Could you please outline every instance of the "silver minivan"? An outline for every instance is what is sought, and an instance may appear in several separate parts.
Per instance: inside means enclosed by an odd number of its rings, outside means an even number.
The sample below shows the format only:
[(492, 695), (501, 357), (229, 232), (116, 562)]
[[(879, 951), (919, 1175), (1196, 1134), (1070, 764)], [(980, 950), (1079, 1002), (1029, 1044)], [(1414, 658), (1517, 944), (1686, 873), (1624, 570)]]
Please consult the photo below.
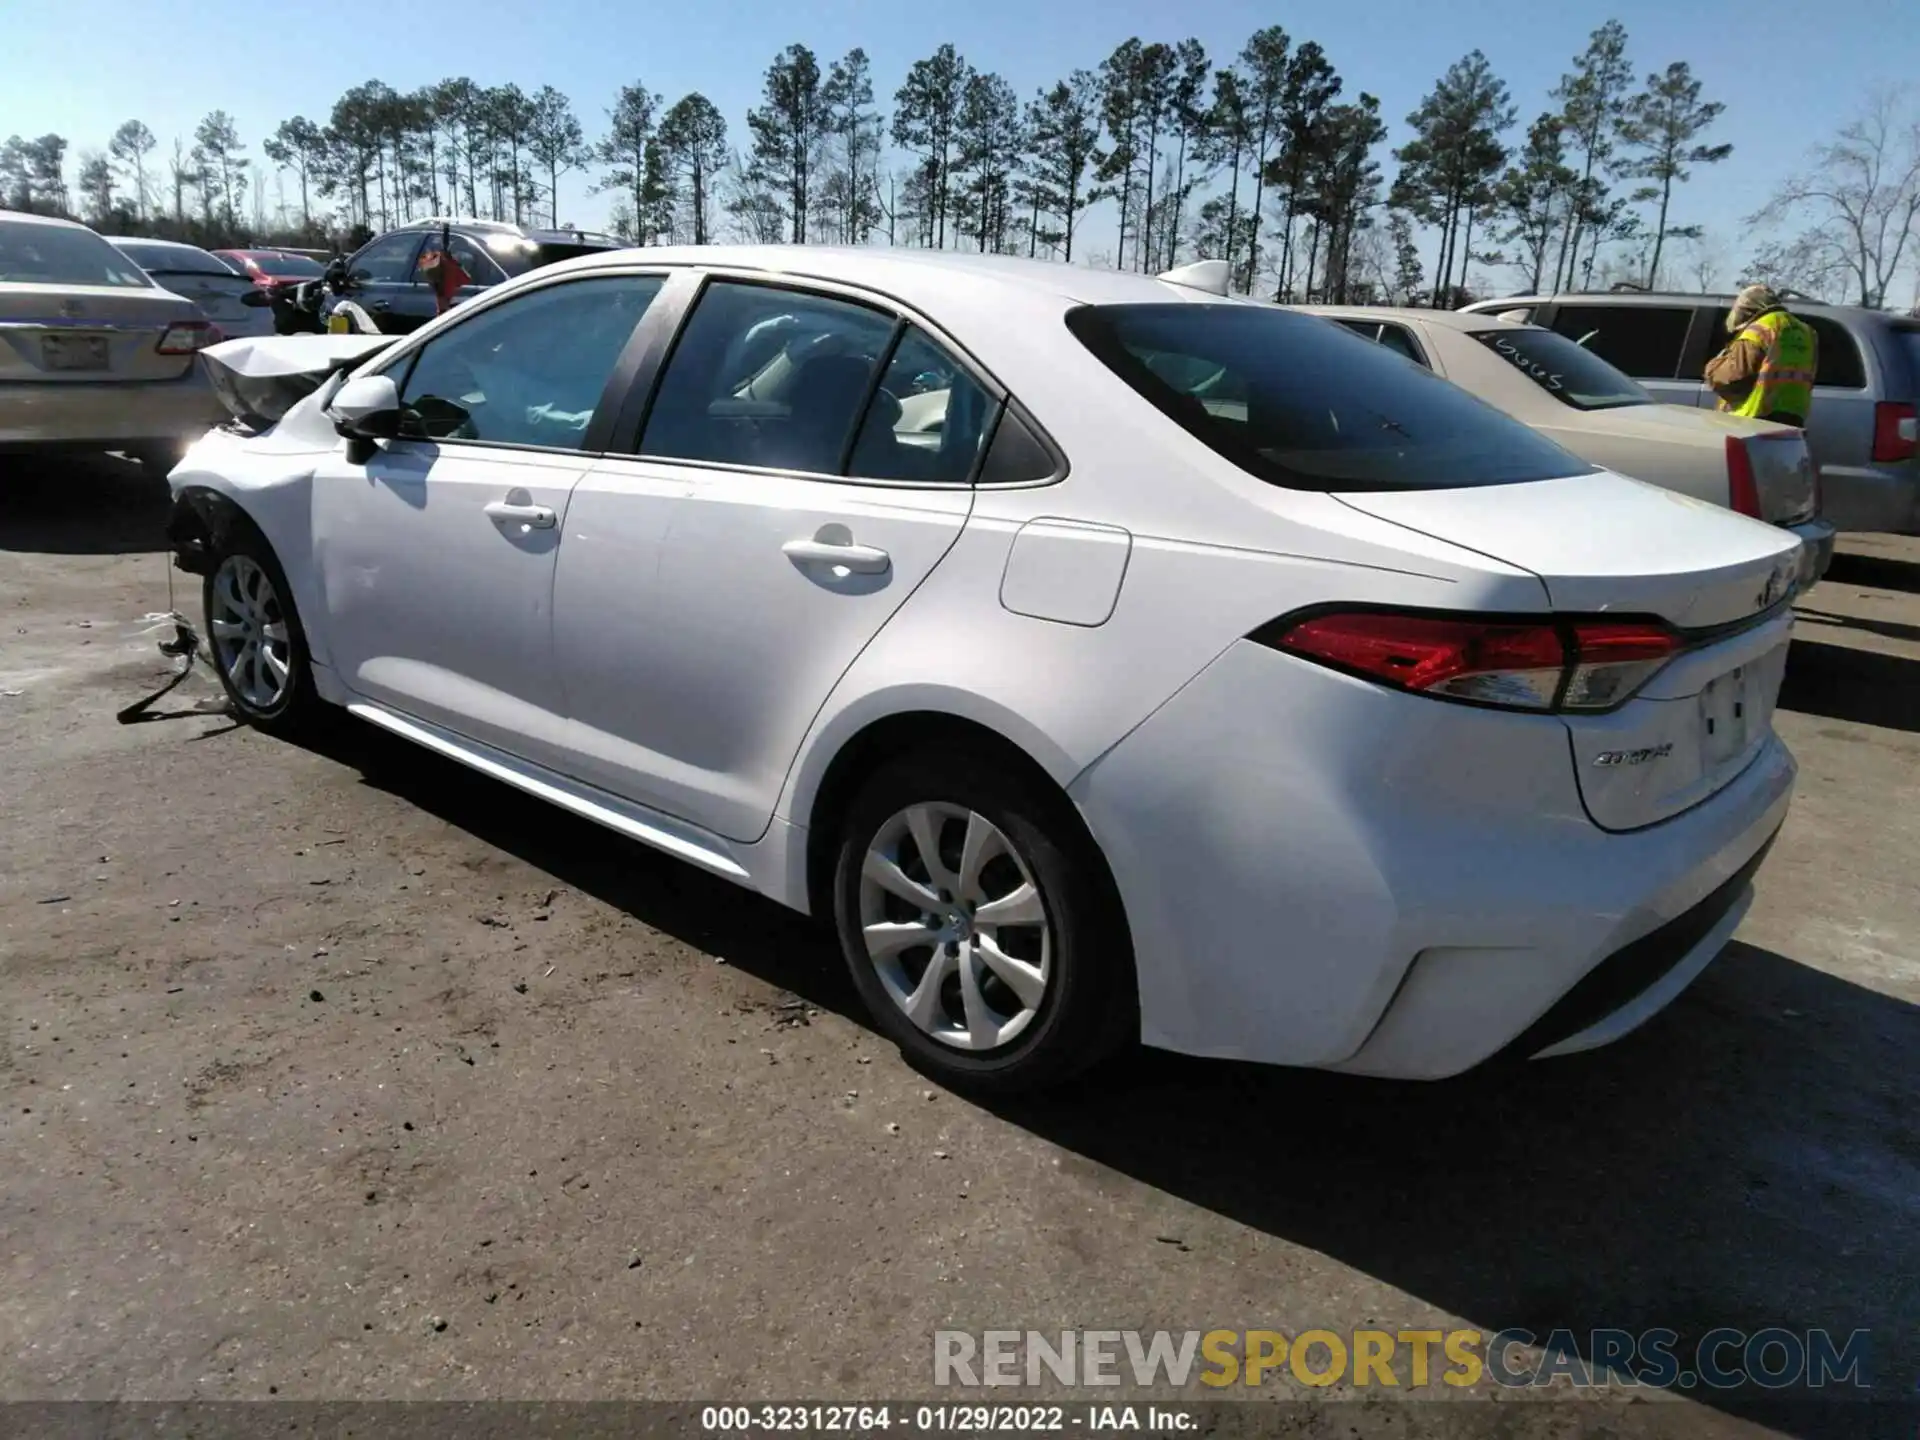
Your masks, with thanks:
[[(1822, 485), (1821, 514), (1839, 530), (1920, 534), (1920, 319), (1862, 308), (1805, 301), (1789, 294), (1789, 309), (1815, 330), (1820, 360), (1807, 433)], [(1718, 400), (1702, 378), (1706, 361), (1728, 341), (1723, 322), (1733, 296), (1615, 291), (1518, 296), (1477, 302), (1464, 309), (1542, 325), (1587, 346), (1667, 403), (1713, 408)]]

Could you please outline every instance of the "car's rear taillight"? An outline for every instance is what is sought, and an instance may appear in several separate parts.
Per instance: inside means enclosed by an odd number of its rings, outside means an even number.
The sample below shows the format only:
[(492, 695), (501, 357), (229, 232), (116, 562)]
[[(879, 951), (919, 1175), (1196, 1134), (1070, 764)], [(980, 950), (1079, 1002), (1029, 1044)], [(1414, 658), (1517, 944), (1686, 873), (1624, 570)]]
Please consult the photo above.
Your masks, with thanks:
[(1729, 505), (1736, 512), (1757, 519), (1763, 518), (1752, 460), (1743, 437), (1727, 436), (1725, 442), (1725, 452), (1729, 483)]
[(1881, 402), (1875, 405), (1872, 459), (1874, 463), (1890, 463), (1909, 459), (1920, 453), (1920, 413), (1913, 404), (1896, 402)]
[(164, 355), (190, 355), (221, 341), (224, 337), (219, 328), (206, 320), (172, 322), (162, 334), (156, 347), (157, 353)]
[(1512, 709), (1594, 711), (1615, 708), (1640, 688), (1682, 648), (1681, 638), (1657, 620), (1510, 621), (1458, 616), (1355, 610), (1331, 612), (1265, 626), (1250, 638), (1270, 647), (1404, 690), (1444, 698)]

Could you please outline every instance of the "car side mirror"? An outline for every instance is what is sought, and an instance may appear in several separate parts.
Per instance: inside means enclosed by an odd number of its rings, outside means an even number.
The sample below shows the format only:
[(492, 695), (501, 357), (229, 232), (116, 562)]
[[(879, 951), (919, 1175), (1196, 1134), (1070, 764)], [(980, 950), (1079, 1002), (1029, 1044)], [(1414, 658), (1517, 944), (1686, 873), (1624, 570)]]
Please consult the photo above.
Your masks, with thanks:
[(270, 308), (272, 304), (271, 296), (265, 291), (258, 288), (244, 293), (241, 297), (241, 304), (251, 308)]
[(350, 379), (339, 387), (326, 409), (338, 432), (350, 440), (349, 455), (361, 460), (371, 453), (374, 441), (396, 438), (400, 429), (401, 407), (396, 385), (390, 376), (382, 374)]

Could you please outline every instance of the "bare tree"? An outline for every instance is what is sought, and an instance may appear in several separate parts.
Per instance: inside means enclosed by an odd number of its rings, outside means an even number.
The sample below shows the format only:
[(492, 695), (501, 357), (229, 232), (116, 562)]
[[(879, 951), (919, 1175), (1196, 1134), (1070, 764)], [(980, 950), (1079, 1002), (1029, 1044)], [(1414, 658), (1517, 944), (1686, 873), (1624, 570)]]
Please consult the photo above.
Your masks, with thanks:
[(1765, 224), (1800, 218), (1812, 222), (1797, 238), (1763, 247), (1754, 260), (1779, 274), (1794, 269), (1804, 281), (1841, 275), (1861, 306), (1884, 306), (1911, 244), (1920, 249), (1920, 119), (1906, 110), (1906, 88), (1881, 89), (1872, 98), (1865, 114), (1842, 129), (1836, 138), (1812, 151), (1809, 168), (1789, 178), (1749, 224)]

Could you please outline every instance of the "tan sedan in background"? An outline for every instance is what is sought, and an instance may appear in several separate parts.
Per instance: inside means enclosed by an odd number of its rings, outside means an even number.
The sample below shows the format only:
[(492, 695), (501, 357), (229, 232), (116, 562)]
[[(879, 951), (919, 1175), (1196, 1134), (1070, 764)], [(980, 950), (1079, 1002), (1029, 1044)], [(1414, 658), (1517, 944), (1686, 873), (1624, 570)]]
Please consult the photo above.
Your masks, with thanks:
[(225, 416), (195, 355), (224, 336), (191, 302), (158, 286), (136, 264), (88, 228), (74, 222), (0, 210), (0, 456), (35, 451), (122, 451), (164, 475), (185, 447)]
[(1643, 387), (1597, 355), (1553, 331), (1484, 314), (1380, 307), (1301, 306), (1296, 308), (1333, 321), (1428, 368), (1596, 465), (1747, 514), (1793, 531), (1804, 543), (1802, 584), (1810, 584), (1824, 573), (1831, 559), (1835, 527), (1820, 517), (1819, 476), (1802, 432), (1786, 426), (1657, 401)]

